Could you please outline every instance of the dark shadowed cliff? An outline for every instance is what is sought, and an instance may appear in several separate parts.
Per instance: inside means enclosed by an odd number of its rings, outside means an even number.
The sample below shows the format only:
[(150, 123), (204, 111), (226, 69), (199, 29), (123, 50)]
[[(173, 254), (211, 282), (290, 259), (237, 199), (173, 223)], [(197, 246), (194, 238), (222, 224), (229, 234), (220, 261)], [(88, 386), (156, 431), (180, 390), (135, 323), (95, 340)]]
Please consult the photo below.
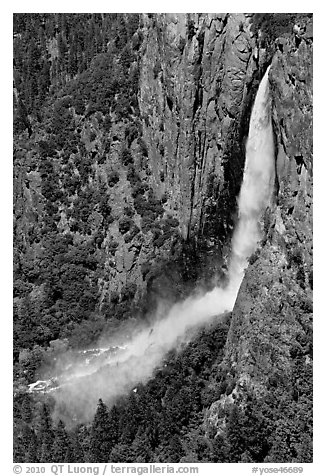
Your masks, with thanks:
[[(265, 235), (247, 269), (232, 314), (216, 328), (206, 329), (182, 354), (169, 356), (167, 370), (161, 369), (154, 380), (109, 412), (118, 429), (105, 450), (111, 461), (204, 461), (227, 462), (239, 461), (305, 462), (312, 461), (312, 50), (312, 17), (304, 14), (82, 14), (18, 14), (14, 23), (14, 231), (15, 243), (14, 332), (15, 382), (22, 387), (41, 376), (40, 369), (57, 348), (82, 348), (91, 344), (103, 333), (149, 318), (158, 301), (171, 302), (190, 294), (196, 286), (209, 287), (226, 277), (232, 234), (237, 221), (237, 199), (242, 181), (250, 114), (259, 83), (269, 64), (275, 146), (276, 183), (273, 203), (262, 220)], [(75, 449), (80, 442), (85, 460), (92, 457), (89, 448), (95, 448), (99, 421), (108, 419), (101, 402), (92, 427), (69, 436)], [(20, 414), (17, 441), (30, 431), (39, 441), (38, 459), (45, 462), (51, 451), (44, 449), (42, 431)], [(122, 429), (130, 414), (135, 415), (128, 434)], [(61, 427), (48, 445), (63, 440)], [(23, 451), (17, 442), (16, 456), (20, 462)]]
[[(275, 43), (276, 48), (271, 59), (270, 79), (273, 104), (273, 121), (277, 154), (276, 161), (277, 180), (274, 205), (265, 220), (266, 239), (251, 261), (242, 284), (233, 313), (225, 351), (224, 363), (234, 386), (232, 393), (224, 396), (211, 407), (208, 418), (217, 429), (223, 430), (225, 409), (234, 403), (240, 408), (245, 408), (248, 399), (257, 399), (255, 406), (263, 422), (272, 407), (275, 430), (273, 434), (272, 450), (266, 461), (298, 460), (298, 454), (311, 455), (311, 446), (306, 437), (312, 430), (311, 384), (312, 380), (312, 151), (312, 24), (298, 21), (295, 32), (280, 37)], [(293, 434), (301, 434), (300, 438), (293, 438)], [(292, 439), (292, 444), (283, 443)]]

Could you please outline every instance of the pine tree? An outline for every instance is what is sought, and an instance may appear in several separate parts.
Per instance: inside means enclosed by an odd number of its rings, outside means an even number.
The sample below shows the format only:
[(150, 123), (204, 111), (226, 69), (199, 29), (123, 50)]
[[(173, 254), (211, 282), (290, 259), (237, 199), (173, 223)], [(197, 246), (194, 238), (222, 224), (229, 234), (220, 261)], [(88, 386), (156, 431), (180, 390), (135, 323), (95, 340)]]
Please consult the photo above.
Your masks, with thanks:
[(28, 449), (25, 455), (25, 463), (35, 463), (39, 462), (38, 459), (38, 442), (34, 431), (32, 431), (30, 436)]
[(81, 426), (74, 429), (71, 434), (72, 454), (72, 458), (70, 462), (78, 462), (80, 463), (85, 462), (85, 457), (83, 448), (82, 443), (84, 439), (85, 433), (85, 427)]
[(167, 449), (168, 457), (168, 461), (172, 463), (176, 463), (180, 461), (180, 459), (184, 456), (184, 452), (182, 446), (180, 437), (177, 435), (173, 435), (169, 443), (169, 445)]
[(49, 410), (46, 404), (43, 404), (40, 411), (39, 420), (37, 427), (37, 436), (39, 443), (39, 452), (38, 457), (40, 462), (52, 462), (52, 451), (54, 436), (52, 426), (52, 421)]
[(136, 399), (133, 392), (129, 397), (125, 406), (124, 404), (124, 409), (122, 414), (119, 420), (119, 424), (121, 433), (121, 443), (131, 444), (135, 437), (138, 429), (139, 423), (139, 410)]
[(20, 420), (19, 422), (14, 424), (14, 437), (13, 454), (13, 458), (15, 462), (24, 462), (26, 454), (28, 451), (29, 444), (32, 431), (27, 424)]
[(244, 428), (243, 423), (243, 416), (239, 407), (235, 404), (232, 409), (230, 415), (227, 425), (227, 441), (230, 446), (230, 462), (240, 462), (241, 456), (245, 451), (247, 447), (243, 432)]
[(91, 461), (100, 463), (109, 461), (109, 456), (111, 451), (117, 440), (117, 422), (112, 416), (112, 412), (110, 412), (111, 416), (111, 420), (107, 407), (100, 398), (93, 422), (91, 432), (91, 438), (90, 453)]
[[(70, 463), (75, 462), (74, 450), (72, 445), (71, 445), (69, 441), (68, 440), (68, 444), (65, 452), (64, 461), (66, 463)], [(77, 462), (80, 462), (80, 460), (77, 460)]]
[(31, 406), (30, 395), (26, 393), (23, 398), (21, 406), (21, 419), (26, 423), (31, 423), (32, 419), (32, 411)]
[(52, 456), (54, 462), (65, 462), (66, 454), (69, 447), (71, 447), (65, 428), (64, 423), (60, 420), (56, 429), (55, 428)]
[(135, 438), (133, 442), (132, 448), (134, 452), (135, 456), (135, 460), (134, 461), (138, 463), (145, 462), (143, 463), (148, 463), (153, 461), (153, 455), (150, 443), (150, 441), (147, 434), (140, 430), (137, 433)]
[(109, 461), (111, 462), (118, 463), (131, 463), (135, 461), (135, 455), (131, 446), (130, 445), (122, 444), (118, 444), (113, 447), (113, 448), (111, 452)]
[(220, 434), (216, 436), (215, 437), (212, 442), (211, 459), (212, 462), (221, 463), (225, 463), (229, 462), (229, 459), (228, 459), (230, 451), (230, 446), (223, 435)]

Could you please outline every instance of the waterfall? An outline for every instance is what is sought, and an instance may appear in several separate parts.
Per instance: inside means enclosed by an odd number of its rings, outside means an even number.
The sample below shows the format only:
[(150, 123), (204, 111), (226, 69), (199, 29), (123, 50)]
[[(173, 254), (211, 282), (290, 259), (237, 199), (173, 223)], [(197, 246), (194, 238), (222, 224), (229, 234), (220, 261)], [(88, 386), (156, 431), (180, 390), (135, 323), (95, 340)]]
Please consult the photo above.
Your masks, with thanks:
[(60, 391), (55, 392), (54, 396), (59, 402), (63, 401), (67, 407), (73, 403), (78, 406), (79, 419), (87, 419), (91, 417), (99, 397), (108, 401), (130, 390), (140, 382), (146, 382), (162, 362), (167, 352), (189, 339), (189, 331), (196, 329), (201, 325), (214, 320), (220, 314), (232, 310), (234, 305), (249, 257), (254, 252), (261, 237), (260, 226), (260, 218), (271, 200), (274, 183), (274, 151), (270, 104), (268, 73), (268, 68), (258, 89), (252, 112), (246, 149), (246, 158), (243, 182), (238, 200), (239, 218), (232, 242), (232, 251), (229, 269), (229, 281), (226, 287), (218, 287), (200, 296), (193, 296), (173, 306), (165, 316), (156, 322), (152, 329), (146, 328), (139, 332), (127, 343), (124, 351), (109, 358), (93, 373), (82, 379), (76, 377), (76, 367), (72, 365), (71, 377), (67, 384), (59, 386)]
[(230, 270), (230, 281), (235, 280), (241, 284), (242, 277), (249, 257), (254, 252), (261, 237), (259, 223), (262, 213), (268, 206), (272, 198), (275, 179), (275, 167), (274, 144), (271, 116), (271, 108), (268, 75), (270, 67), (269, 66), (259, 86), (251, 115), (248, 138), (246, 146), (246, 157), (244, 174), (238, 202), (239, 212), (239, 221), (232, 240), (232, 256)]

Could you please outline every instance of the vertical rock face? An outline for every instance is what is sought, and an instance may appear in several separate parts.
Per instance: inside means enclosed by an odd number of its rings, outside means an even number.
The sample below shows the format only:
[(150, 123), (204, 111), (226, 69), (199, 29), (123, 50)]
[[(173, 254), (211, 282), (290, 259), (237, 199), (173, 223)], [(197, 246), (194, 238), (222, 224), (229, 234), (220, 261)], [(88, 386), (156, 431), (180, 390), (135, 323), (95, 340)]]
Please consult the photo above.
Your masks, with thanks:
[[(233, 137), (239, 126), (250, 96), (249, 89), (255, 67), (254, 50), (254, 41), (249, 31), (249, 18), (242, 14), (192, 14), (166, 15), (145, 17), (145, 36), (140, 79), (140, 109), (144, 124), (144, 137), (150, 148), (151, 166), (157, 189), (167, 192), (169, 208), (180, 220), (183, 238), (202, 234), (205, 227), (209, 208), (216, 207), (216, 220), (221, 222), (221, 229), (228, 233), (225, 214), (221, 198), (223, 188), (232, 195), (232, 190), (239, 185), (244, 157), (238, 156), (228, 157)], [(232, 177), (227, 176), (226, 167), (232, 168)], [(209, 239), (219, 238), (210, 233)]]
[[(106, 33), (98, 33), (102, 48), (89, 51), (81, 74), (73, 67), (67, 77), (66, 52), (72, 60), (84, 56), (83, 50), (73, 54), (56, 41), (56, 19), (38, 56), (51, 58), (51, 75), (42, 87), (48, 93), (48, 82), (58, 92), (44, 105), (41, 120), (20, 111), (20, 125), (16, 145), (15, 180), (17, 304), (22, 325), (16, 332), (19, 337), (33, 309), (44, 317), (34, 337), (23, 340), (18, 350), (38, 342), (46, 347), (51, 339), (66, 337), (75, 323), (86, 322), (85, 335), (113, 315), (121, 320), (130, 317), (130, 304), (141, 296), (156, 265), (161, 276), (168, 280), (158, 263), (162, 256), (172, 270), (172, 262), (181, 255), (183, 271), (187, 264), (178, 246), (184, 239), (202, 251), (206, 261), (227, 261), (230, 241), (237, 218), (237, 200), (242, 180), (250, 113), (259, 80), (270, 63), (269, 75), (276, 156), (275, 199), (262, 220), (265, 236), (257, 253), (251, 257), (233, 312), (223, 363), (216, 366), (211, 384), (216, 400), (207, 412), (205, 422), (212, 437), (225, 431), (230, 407), (246, 408), (247, 401), (264, 402), (264, 406), (254, 408), (254, 414), (261, 412), (274, 426), (269, 448), (274, 461), (302, 461), (302, 448), (308, 445), (297, 436), (311, 433), (312, 307), (312, 22), (304, 21), (285, 34), (281, 32), (274, 42), (274, 31), (269, 43), (264, 46), (261, 31), (254, 35), (252, 26), (253, 14), (143, 14), (140, 19), (125, 15), (115, 25), (117, 35), (109, 24)], [(290, 439), (291, 454), (280, 452), (272, 445)], [(172, 282), (182, 289), (182, 271)], [(187, 256), (191, 268), (197, 265), (193, 256)], [(24, 67), (25, 48), (18, 55)], [(60, 59), (61, 65), (56, 77), (55, 62)], [(306, 461), (312, 459), (308, 447)], [(259, 456), (263, 460), (264, 448)]]
[[(200, 240), (205, 260), (208, 255), (210, 261), (226, 259), (236, 211), (236, 201), (241, 181), (244, 161), (244, 142), (248, 130), (248, 109), (252, 102), (254, 76), (258, 76), (256, 40), (250, 32), (250, 14), (154, 14), (142, 15), (138, 29), (132, 37), (135, 44), (135, 38), (142, 36), (140, 49), (132, 54), (128, 50), (120, 57), (116, 50), (112, 75), (121, 82), (121, 64), (125, 67), (127, 77), (136, 76), (138, 100), (127, 117), (118, 117), (119, 105), (105, 110), (105, 114), (95, 110), (101, 109), (101, 105), (92, 106), (89, 96), (91, 87), (83, 98), (72, 106), (69, 102), (85, 83), (74, 83), (60, 93), (68, 99), (54, 102), (60, 116), (60, 124), (65, 113), (79, 152), (72, 154), (67, 145), (59, 146), (49, 159), (60, 194), (69, 195), (69, 200), (58, 205), (58, 234), (73, 232), (71, 216), (84, 199), (82, 195), (87, 189), (96, 202), (96, 195), (100, 188), (104, 206), (98, 207), (86, 217), (84, 212), (85, 229), (84, 243), (96, 238), (100, 241), (97, 252), (103, 267), (98, 281), (101, 303), (121, 294), (125, 286), (136, 283), (140, 296), (146, 284), (147, 273), (160, 258), (174, 261), (171, 251), (174, 238), (182, 238), (193, 243)], [(21, 168), (17, 167), (22, 184), (15, 207), (23, 206), (22, 217), (17, 220), (17, 235), (27, 235), (33, 226), (24, 220), (29, 214), (46, 214), (39, 171), (42, 162), (37, 145), (42, 140), (49, 141), (49, 135), (41, 125), (39, 133), (32, 139), (31, 151), (24, 153)], [(127, 207), (133, 215), (134, 227), (126, 234), (119, 224)], [(90, 81), (95, 84), (102, 75), (101, 58), (90, 67)], [(128, 98), (115, 97), (107, 84), (101, 89), (104, 102), (106, 97), (102, 89), (108, 88), (107, 94), (115, 98), (112, 101), (122, 103), (128, 111)], [(66, 185), (70, 181), (71, 191), (83, 174), (83, 190), (78, 192), (78, 198), (72, 194)], [(143, 205), (156, 207), (158, 216), (145, 216), (140, 209)], [(111, 217), (106, 224), (102, 215), (111, 210)], [(49, 40), (48, 52), (53, 61), (52, 48), (53, 39)], [(121, 158), (125, 149), (128, 149), (127, 161)], [(157, 201), (164, 201), (164, 208)], [(109, 126), (103, 127), (104, 119)], [(29, 191), (24, 181), (30, 184)], [(141, 196), (137, 203), (137, 194)]]
[[(50, 139), (46, 126), (40, 126), (28, 151), (22, 148), (16, 169), (16, 202), (17, 234), (22, 236), (25, 249), (25, 237), (43, 226), (41, 215), (47, 216), (44, 197), (51, 196), (53, 185), (45, 181), (51, 171), (56, 179), (57, 196), (70, 194), (69, 201), (58, 199), (55, 228), (58, 234), (73, 233), (71, 214), (81, 220), (75, 209), (82, 204), (87, 192), (96, 205), (96, 210), (87, 210), (88, 217), (83, 216), (85, 241), (98, 240), (96, 252), (105, 269), (100, 274), (101, 300), (107, 294), (110, 300), (113, 292), (121, 293), (123, 286), (135, 283), (141, 288), (145, 282), (141, 267), (150, 267), (158, 255), (169, 256), (171, 237), (178, 227), (183, 238), (193, 241), (202, 240), (207, 257), (226, 256), (235, 218), (244, 162), (245, 143), (251, 108), (258, 78), (263, 73), (268, 57), (259, 46), (257, 37), (251, 33), (252, 14), (144, 14), (131, 37), (139, 50), (130, 57), (130, 52), (115, 62), (117, 81), (121, 74), (119, 63), (126, 65), (126, 78), (139, 67), (139, 80), (135, 80), (138, 97), (130, 117), (117, 119), (117, 108), (95, 113), (87, 102), (89, 90), (85, 96), (83, 106), (70, 104), (74, 90), (73, 86), (62, 93), (65, 98), (56, 101), (54, 106), (60, 120), (51, 119), (57, 128), (64, 116), (77, 147), (71, 149), (66, 145), (40, 153), (41, 143)], [(311, 178), (311, 25), (297, 25), (293, 34), (279, 38), (270, 71), (273, 105), (273, 120), (277, 146), (277, 171), (278, 193), (274, 211), (269, 216), (274, 231), (268, 242), (290, 243), (298, 233), (303, 262), (310, 266), (311, 252), (302, 239), (310, 234)], [(145, 216), (141, 209), (145, 205), (155, 209), (155, 220)], [(88, 80), (95, 82), (104, 74), (100, 69)], [(32, 255), (37, 247), (36, 241), (31, 238), (31, 246), (27, 254)], [(74, 191), (82, 175), (84, 184), (76, 196)], [(120, 222), (127, 208), (132, 220)], [(96, 202), (98, 189), (101, 189), (102, 204)], [(143, 157), (139, 139), (148, 151)], [(53, 213), (52, 196), (46, 206)], [(47, 47), (52, 58), (52, 38)], [(143, 197), (136, 207), (137, 194)], [(164, 207), (158, 201), (165, 195)], [(104, 215), (111, 215), (104, 225)], [(120, 160), (127, 147), (127, 156)], [(102, 224), (100, 236), (95, 235)], [(107, 120), (107, 131), (102, 123)], [(127, 230), (133, 220), (134, 226)], [(96, 61), (92, 68), (96, 71)]]
[[(272, 113), (277, 153), (276, 161), (277, 187), (275, 202), (265, 218), (266, 238), (259, 252), (252, 258), (241, 287), (233, 313), (226, 349), (224, 364), (228, 370), (230, 379), (235, 379), (236, 384), (231, 394), (223, 396), (212, 405), (209, 418), (218, 432), (223, 430), (223, 419), (218, 415), (232, 402), (241, 406), (249, 394), (261, 400), (275, 398), (274, 418), (278, 428), (284, 432), (282, 438), (286, 438), (298, 428), (303, 432), (310, 433), (312, 422), (311, 382), (312, 374), (312, 49), (311, 26), (309, 22), (305, 27), (291, 35), (278, 40), (278, 48), (272, 59), (269, 77), (273, 106)], [(283, 460), (299, 460), (299, 442), (291, 454), (283, 454)], [(278, 399), (286, 403), (287, 409), (278, 407)], [(281, 458), (278, 447), (275, 458)], [(292, 419), (292, 426), (288, 423)]]
[[(247, 363), (254, 356), (265, 355), (261, 365), (255, 366), (254, 377), (271, 374), (271, 366), (285, 374), (291, 373), (291, 348), (299, 332), (309, 333), (311, 329), (310, 315), (312, 298), (312, 77), (311, 65), (312, 49), (309, 40), (303, 40), (297, 49), (293, 40), (285, 41), (283, 54), (277, 52), (273, 59), (270, 74), (273, 103), (273, 114), (278, 154), (276, 162), (277, 166), (278, 191), (273, 209), (270, 216), (271, 224), (266, 243), (256, 261), (249, 267), (238, 298), (231, 327), (227, 358), (246, 373)], [(260, 346), (267, 337), (271, 338), (267, 344), (268, 352), (258, 351)], [(282, 352), (282, 358), (278, 359), (272, 358), (273, 352)], [(247, 352), (243, 347), (244, 341)]]

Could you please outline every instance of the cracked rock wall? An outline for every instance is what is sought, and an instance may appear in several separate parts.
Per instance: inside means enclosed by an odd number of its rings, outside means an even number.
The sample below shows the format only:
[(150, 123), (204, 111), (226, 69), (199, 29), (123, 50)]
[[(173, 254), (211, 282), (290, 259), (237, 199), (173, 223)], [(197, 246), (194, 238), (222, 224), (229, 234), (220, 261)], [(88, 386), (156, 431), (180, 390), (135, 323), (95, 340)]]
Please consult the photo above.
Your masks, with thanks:
[[(249, 30), (249, 16), (241, 14), (163, 14), (145, 18), (145, 36), (140, 81), (140, 106), (144, 127), (144, 138), (149, 146), (152, 170), (157, 189), (167, 192), (169, 198), (168, 205), (181, 223), (183, 238), (202, 234), (209, 216), (208, 209), (214, 205), (216, 214), (214, 219), (221, 222), (221, 227), (226, 236), (230, 232), (221, 201), (221, 191), (229, 187), (228, 181), (233, 181), (232, 185), (236, 190), (242, 175), (243, 157), (227, 157), (228, 147), (251, 98), (250, 87), (256, 67), (255, 42)], [(225, 163), (231, 161), (228, 165), (233, 169), (233, 178), (226, 177)], [(214, 243), (219, 237), (222, 242), (225, 236), (216, 237), (213, 232), (207, 236)], [(212, 194), (212, 183), (216, 195)]]
[[(305, 26), (277, 40), (277, 48), (271, 60), (270, 78), (273, 107), (272, 113), (277, 153), (276, 162), (277, 178), (275, 203), (265, 218), (266, 238), (260, 249), (251, 260), (247, 270), (233, 311), (223, 364), (228, 373), (228, 380), (235, 382), (232, 392), (221, 396), (211, 407), (207, 419), (215, 427), (216, 434), (225, 430), (225, 412), (235, 401), (241, 408), (249, 393), (259, 399), (275, 398), (274, 393), (285, 402), (289, 400), (297, 408), (291, 418), (294, 425), (292, 429), (282, 427), (283, 435), (294, 434), (298, 427), (303, 434), (311, 431), (312, 417), (312, 405), (309, 387), (312, 375), (312, 155), (312, 25), (309, 21)], [(287, 425), (288, 412), (294, 410), (287, 402), (288, 410), (282, 410), (285, 423), (278, 423), (279, 427)], [(275, 422), (279, 411), (275, 405)]]

